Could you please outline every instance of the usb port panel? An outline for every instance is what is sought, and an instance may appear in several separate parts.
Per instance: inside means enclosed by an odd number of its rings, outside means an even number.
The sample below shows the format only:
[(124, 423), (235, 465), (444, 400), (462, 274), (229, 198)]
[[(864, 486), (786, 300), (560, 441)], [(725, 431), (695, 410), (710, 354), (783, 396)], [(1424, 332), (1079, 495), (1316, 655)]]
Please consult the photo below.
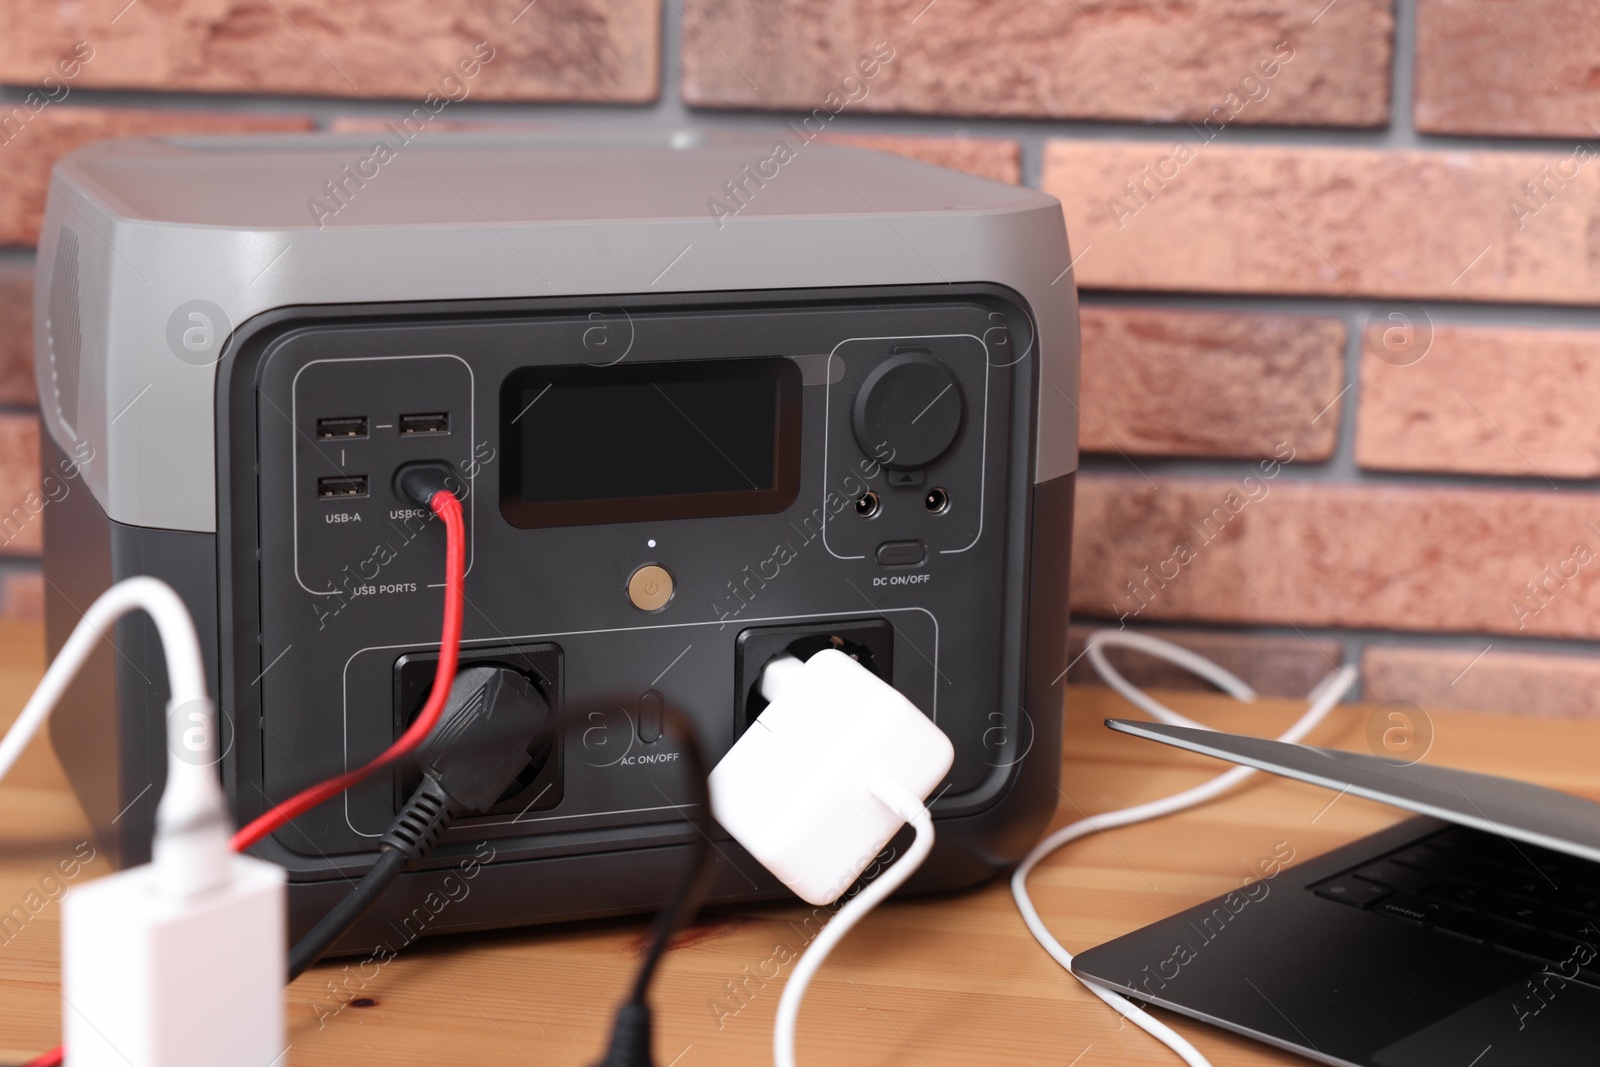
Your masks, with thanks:
[(449, 414), (444, 412), (428, 413), (400, 414), (398, 422), (398, 432), (402, 436), (445, 434), (449, 433)]
[(369, 495), (368, 477), (364, 475), (335, 476), (317, 478), (317, 496), (321, 499), (338, 499), (363, 498)]
[(316, 435), (319, 440), (337, 440), (368, 438), (368, 419), (364, 416), (323, 417), (317, 420)]

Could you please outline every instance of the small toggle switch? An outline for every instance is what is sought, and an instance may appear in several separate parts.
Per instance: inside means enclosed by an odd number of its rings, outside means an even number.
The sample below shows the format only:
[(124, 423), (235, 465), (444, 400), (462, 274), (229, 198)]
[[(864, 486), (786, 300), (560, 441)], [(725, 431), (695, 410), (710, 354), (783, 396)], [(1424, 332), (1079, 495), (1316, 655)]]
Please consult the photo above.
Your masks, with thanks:
[(876, 559), (880, 564), (890, 566), (911, 566), (921, 564), (926, 559), (926, 548), (923, 542), (919, 540), (887, 541), (879, 545), (876, 551)]
[(662, 713), (665, 702), (663, 694), (654, 689), (648, 689), (640, 697), (638, 703), (638, 722), (637, 727), (639, 740), (645, 744), (653, 744), (660, 738), (662, 726)]

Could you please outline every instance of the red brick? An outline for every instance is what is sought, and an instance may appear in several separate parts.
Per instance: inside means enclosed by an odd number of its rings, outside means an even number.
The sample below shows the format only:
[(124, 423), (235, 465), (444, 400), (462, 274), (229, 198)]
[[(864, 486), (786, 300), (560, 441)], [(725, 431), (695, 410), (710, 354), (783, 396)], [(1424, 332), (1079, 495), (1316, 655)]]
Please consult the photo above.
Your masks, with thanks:
[(1021, 182), (1020, 145), (1017, 141), (987, 138), (911, 136), (882, 134), (831, 134), (821, 139), (834, 143), (876, 150), (908, 157), (935, 165), (963, 171), (993, 180), (1013, 184)]
[(1438, 471), (1558, 478), (1600, 477), (1600, 370), (1600, 333), (1584, 331), (1433, 326), (1431, 345), (1419, 361), (1399, 366), (1382, 345), (1383, 323), (1369, 325), (1362, 353), (1356, 453), (1359, 464), (1372, 469)]
[(0, 403), (20, 406), (37, 404), (37, 394), (32, 361), (32, 264), (0, 263)]
[(226, 112), (51, 106), (39, 111), (0, 148), (7, 158), (7, 180), (0, 184), (0, 245), (32, 245), (37, 239), (47, 195), (50, 169), (59, 158), (88, 143), (109, 138), (163, 135), (299, 131), (314, 127), (308, 116)]
[(1600, 493), (1451, 488), (1294, 481), (1292, 472), (1246, 484), (1232, 480), (1086, 475), (1079, 480), (1073, 552), (1072, 603), (1075, 614), (1119, 618), (1130, 626), (1162, 619), (1282, 626), (1427, 630), (1576, 638), (1600, 638)]
[[(1343, 660), (1343, 650), (1339, 641), (1326, 639), (1307, 641), (1300, 637), (1226, 632), (1164, 629), (1152, 633), (1211, 660), (1243, 679), (1262, 696), (1303, 697)], [(1217, 691), (1209, 683), (1188, 672), (1153, 657), (1123, 649), (1107, 650), (1107, 659), (1130, 682), (1143, 689), (1167, 689)], [(1069, 637), (1069, 685), (1105, 685), (1087, 657), (1081, 657), (1087, 637), (1097, 626), (1073, 625)]]
[(1340, 319), (1264, 314), (1224, 314), (1148, 308), (1085, 305), (1081, 310), (1082, 354), (1080, 448), (1093, 452), (1118, 452), (1131, 455), (1270, 456), (1281, 442), (1292, 442), (1303, 462), (1329, 459), (1338, 441), (1346, 327)]
[[(1205, 119), (1218, 106), (1237, 112), (1233, 122), (1349, 126), (1379, 126), (1388, 119), (1393, 17), (1388, 0), (1343, 0), (1317, 15), (1320, 4), (1287, 4), (1274, 0), (1215, 0), (1199, 5), (1089, 0), (1073, 4), (998, 4), (977, 0), (842, 0), (824, 5), (782, 0), (684, 0), (682, 97), (695, 106), (801, 110), (831, 108), (829, 93), (856, 97), (849, 110), (1162, 122)], [(876, 51), (892, 57), (862, 89), (840, 84)], [(1287, 40), (1292, 58), (1263, 80), (1255, 65)]]
[(38, 421), (35, 415), (0, 414), (0, 556), (37, 556), (41, 550), (42, 534), (40, 516), (47, 506), (45, 498), (40, 494)]
[(1593, 138), (1600, 115), (1600, 24), (1593, 4), (1584, 0), (1419, 0), (1417, 7), (1417, 46), (1414, 117), (1417, 128), (1426, 132)]
[(1427, 709), (1454, 709), (1500, 712), (1555, 718), (1600, 718), (1600, 662), (1589, 656), (1525, 653), (1492, 648), (1483, 654), (1484, 641), (1475, 647), (1445, 649), (1374, 645), (1365, 649), (1362, 660), (1364, 698), (1367, 702), (1408, 701)]
[[(493, 100), (651, 102), (659, 96), (660, 0), (565, 0), (561, 3), (441, 4), (420, 0), (355, 0), (335, 5), (296, 1), (225, 4), (195, 0), (135, 4), (118, 16), (128, 0), (78, 0), (74, 4), (15, 10), (0, 41), (0, 81), (36, 85), (82, 40), (94, 51), (69, 86), (79, 87), (384, 98), (420, 102), (427, 96)], [(444, 84), (486, 42), (491, 59), (470, 78)]]
[[(1600, 300), (1600, 257), (1593, 234), (1600, 233), (1600, 164), (1583, 168), (1545, 204), (1524, 199), (1522, 213), (1512, 213), (1522, 185), (1563, 153), (1387, 150), (1224, 144), (1187, 133), (1188, 160), (1180, 165), (1170, 142), (1051, 141), (1047, 146), (1042, 186), (1061, 199), (1078, 263), (1075, 272), (1079, 286), (1142, 290), (1273, 293), (1592, 304)], [(1134, 201), (1124, 187), (1137, 181), (1152, 192)]]
[(8, 567), (0, 576), (0, 620), (26, 622), (41, 622), (44, 614), (44, 585), (42, 573), (35, 569), (22, 570)]

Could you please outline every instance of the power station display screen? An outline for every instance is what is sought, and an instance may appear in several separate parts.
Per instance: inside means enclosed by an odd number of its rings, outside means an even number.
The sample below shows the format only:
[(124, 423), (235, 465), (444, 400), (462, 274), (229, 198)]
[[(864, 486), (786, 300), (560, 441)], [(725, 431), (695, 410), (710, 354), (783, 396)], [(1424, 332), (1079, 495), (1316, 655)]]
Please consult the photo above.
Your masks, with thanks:
[(768, 513), (785, 510), (797, 496), (800, 470), (800, 370), (791, 360), (774, 357), (522, 368), (508, 376), (501, 390), (501, 512), (515, 525), (526, 528)]

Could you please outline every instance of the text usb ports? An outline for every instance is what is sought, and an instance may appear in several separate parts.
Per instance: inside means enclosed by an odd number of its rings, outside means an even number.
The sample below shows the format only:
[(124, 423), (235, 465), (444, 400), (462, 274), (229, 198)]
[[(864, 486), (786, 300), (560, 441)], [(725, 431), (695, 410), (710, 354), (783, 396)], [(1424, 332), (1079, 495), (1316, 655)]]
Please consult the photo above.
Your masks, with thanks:
[(364, 475), (334, 476), (317, 478), (317, 496), (321, 499), (341, 499), (364, 498), (369, 495), (368, 477)]
[(448, 434), (449, 430), (449, 414), (444, 412), (428, 413), (400, 414), (398, 421), (398, 431), (401, 436)]

